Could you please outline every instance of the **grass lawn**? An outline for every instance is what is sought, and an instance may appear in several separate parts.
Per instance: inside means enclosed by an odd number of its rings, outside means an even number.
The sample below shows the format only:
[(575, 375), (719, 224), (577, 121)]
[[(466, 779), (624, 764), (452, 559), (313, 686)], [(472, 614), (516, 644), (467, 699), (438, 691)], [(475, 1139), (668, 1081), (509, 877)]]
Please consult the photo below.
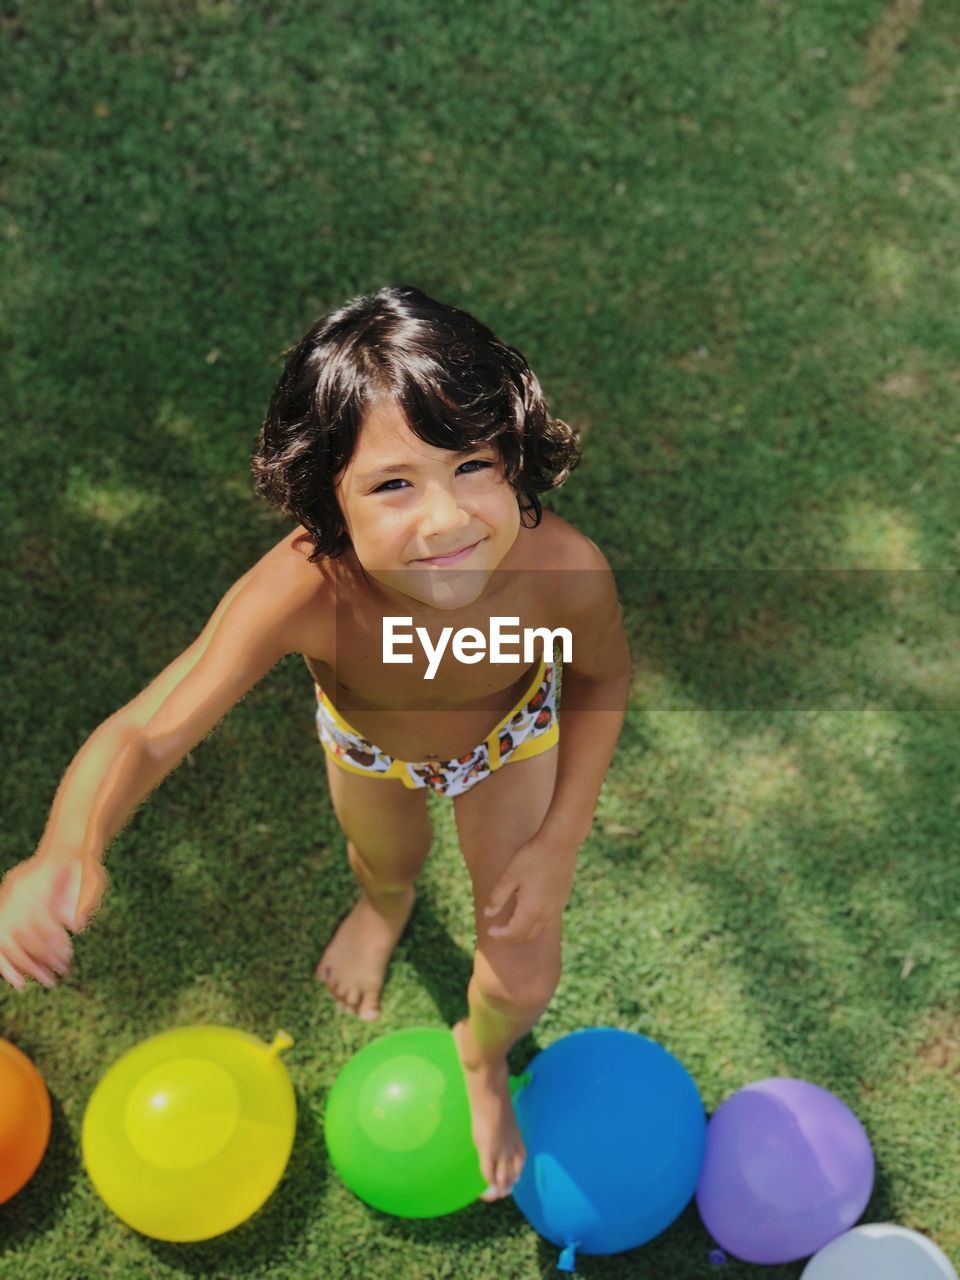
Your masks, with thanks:
[[(867, 1126), (878, 1170), (865, 1221), (894, 1221), (927, 1234), (960, 1266), (960, 921), (957, 589), (960, 371), (956, 26), (954, 9), (916, 0), (657, 0), (600, 4), (232, 3), (228, 0), (6, 0), (0, 17), (6, 134), (0, 262), (4, 335), (2, 537), (3, 871), (34, 851), (60, 778), (87, 735), (193, 640), (225, 590), (290, 527), (253, 495), (247, 468), (281, 355), (325, 310), (388, 282), (408, 282), (473, 313), (531, 360), (555, 414), (582, 427), (584, 464), (547, 503), (603, 548), (619, 579), (635, 665), (634, 692), (566, 915), (564, 976), (547, 1014), (510, 1057), (514, 1069), (573, 1029), (614, 1024), (656, 1038), (689, 1068), (709, 1112), (739, 1087), (768, 1075), (796, 1075), (836, 1092)], [(259, 684), (133, 818), (107, 854), (110, 888), (64, 984), (0, 992), (0, 1034), (28, 1052), (47, 1080), (54, 1110), (51, 1146), (34, 1180), (0, 1211), (0, 1280), (158, 1280), (162, 1277), (516, 1280), (553, 1275), (558, 1249), (539, 1238), (510, 1200), (422, 1223), (379, 1215), (348, 1192), (329, 1165), (321, 1132), (325, 1096), (346, 1060), (376, 1035), (462, 1017), (475, 938), (449, 800), (430, 797), (436, 842), (374, 1028), (339, 1014), (311, 976), (324, 943), (355, 895), (315, 736), (311, 679), (292, 655)], [(270, 1041), (279, 1026), (296, 1039), (285, 1058), (298, 1094), (298, 1132), (285, 1179), (262, 1211), (234, 1232), (196, 1247), (157, 1243), (130, 1232), (101, 1204), (80, 1163), (81, 1117), (93, 1087), (120, 1053), (153, 1033), (191, 1022), (229, 1023)], [(661, 1236), (631, 1254), (578, 1260), (587, 1280), (798, 1279), (804, 1265), (709, 1267), (710, 1242), (693, 1206)]]

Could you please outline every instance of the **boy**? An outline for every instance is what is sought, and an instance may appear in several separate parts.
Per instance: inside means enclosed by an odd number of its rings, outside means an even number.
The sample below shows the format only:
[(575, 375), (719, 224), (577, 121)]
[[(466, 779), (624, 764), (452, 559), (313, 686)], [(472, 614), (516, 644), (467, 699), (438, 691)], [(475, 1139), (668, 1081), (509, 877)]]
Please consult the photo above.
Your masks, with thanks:
[[(630, 659), (612, 574), (596, 545), (537, 502), (536, 493), (560, 485), (578, 458), (575, 433), (547, 412), (538, 382), (523, 357), (470, 316), (404, 285), (354, 300), (316, 325), (294, 351), (275, 390), (252, 465), (257, 491), (301, 523), (228, 591), (196, 641), (142, 692), (91, 734), (63, 777), (37, 852), (9, 872), (0, 886), (0, 976), (21, 990), (27, 974), (49, 986), (70, 967), (68, 930), (83, 929), (103, 898), (105, 850), (139, 804), (285, 654), (301, 653), (313, 678), (331, 798), (362, 895), (321, 956), (316, 972), (342, 1008), (375, 1019), (388, 961), (413, 909), (415, 880), (432, 842), (425, 787), (452, 797), (460, 844), (472, 880), (478, 943), (466, 1017), (453, 1028), (471, 1102), (474, 1138), (491, 1200), (510, 1193), (525, 1155), (510, 1103), (506, 1055), (546, 1009), (560, 975), (561, 914), (572, 889), (576, 851), (590, 830), (593, 811), (622, 726), (630, 682)], [(557, 722), (555, 667), (550, 655), (493, 661), (482, 650), (496, 618), (520, 632), (568, 633), (573, 648), (564, 671), (562, 730)], [(387, 637), (396, 631), (419, 640), (396, 661)]]

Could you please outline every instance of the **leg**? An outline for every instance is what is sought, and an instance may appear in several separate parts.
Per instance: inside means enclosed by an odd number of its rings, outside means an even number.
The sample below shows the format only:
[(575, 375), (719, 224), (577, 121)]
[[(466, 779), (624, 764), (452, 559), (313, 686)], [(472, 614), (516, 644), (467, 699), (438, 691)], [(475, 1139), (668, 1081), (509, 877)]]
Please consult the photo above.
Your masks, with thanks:
[(379, 1014), (379, 1000), (389, 959), (406, 925), (415, 901), (414, 882), (430, 850), (433, 837), (424, 790), (409, 790), (399, 780), (370, 778), (342, 770), (325, 755), (331, 798), (338, 821), (347, 838), (348, 859), (362, 890), (360, 899), (340, 925), (317, 966), (317, 975), (327, 986), (340, 1008), (358, 1013), (365, 1020), (374, 1020)]
[(464, 794), (454, 797), (455, 815), (463, 855), (473, 883), (477, 947), (473, 974), (468, 991), (469, 1017), (453, 1028), (468, 1082), (473, 1119), (473, 1136), (491, 1191), (483, 1195), (485, 1200), (508, 1194), (522, 1169), (525, 1153), (510, 1101), (506, 1055), (512, 1045), (532, 1028), (547, 1006), (559, 980), (561, 960), (561, 928), (560, 921), (530, 942), (520, 943), (489, 937), (490, 924), (502, 923), (502, 917), (486, 918), (482, 913), (490, 893), (516, 850), (539, 829), (553, 795), (559, 751), (556, 746), (539, 755), (507, 764)]

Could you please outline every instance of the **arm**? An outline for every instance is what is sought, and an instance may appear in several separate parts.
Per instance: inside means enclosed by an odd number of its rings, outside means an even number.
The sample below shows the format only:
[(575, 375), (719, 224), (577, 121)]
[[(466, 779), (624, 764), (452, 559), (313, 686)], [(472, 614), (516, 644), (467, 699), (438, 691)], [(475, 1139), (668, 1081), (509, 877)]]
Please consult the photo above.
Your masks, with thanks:
[(301, 647), (301, 637), (315, 637), (317, 610), (316, 581), (267, 556), (227, 592), (198, 639), (134, 699), (100, 726), (80, 749), (60, 783), (38, 850), (6, 873), (0, 886), (0, 977), (21, 991), (28, 975), (52, 987), (54, 972), (67, 973), (72, 949), (66, 930), (82, 930), (98, 906), (107, 882), (101, 862), (107, 847), (135, 809), (246, 692), (286, 653)]
[(135, 809), (230, 710), (296, 643), (296, 623), (303, 609), (303, 590), (283, 590), (275, 568), (269, 578), (255, 567), (226, 593), (198, 638), (142, 692), (98, 727), (77, 753), (60, 783), (36, 854), (58, 859), (103, 858), (107, 847), (126, 824)]
[(594, 548), (598, 563), (584, 578), (584, 589), (577, 593), (572, 616), (573, 661), (564, 666), (559, 711), (560, 732), (558, 767), (553, 797), (538, 834), (557, 849), (568, 849), (572, 857), (590, 831), (595, 808), (622, 728), (631, 687), (631, 659), (614, 578), (604, 557)]
[(492, 936), (528, 942), (562, 911), (572, 888), (577, 851), (590, 832), (595, 807), (622, 728), (631, 685), (630, 653), (613, 576), (602, 553), (592, 544), (592, 561), (566, 618), (573, 636), (573, 661), (564, 667), (559, 712), (560, 728), (557, 773), (552, 800), (536, 835), (520, 847), (491, 894), (485, 915), (496, 916), (517, 890), (517, 906), (507, 924), (489, 929)]
[[(231, 603), (250, 577), (250, 572), (230, 588), (195, 641), (166, 667), (143, 691), (94, 730), (72, 760), (59, 784), (37, 852), (40, 856), (86, 854), (102, 857), (106, 847), (126, 822), (129, 813), (115, 815), (119, 820), (108, 824), (111, 829), (100, 842), (87, 838), (91, 803), (99, 797), (102, 807), (119, 778), (107, 779), (119, 756), (123, 755), (129, 791), (138, 793), (129, 806), (131, 812), (162, 779), (162, 774), (154, 780), (146, 778), (155, 762), (148, 756), (142, 730), (151, 717), (198, 662)], [(142, 774), (140, 787), (132, 774)]]

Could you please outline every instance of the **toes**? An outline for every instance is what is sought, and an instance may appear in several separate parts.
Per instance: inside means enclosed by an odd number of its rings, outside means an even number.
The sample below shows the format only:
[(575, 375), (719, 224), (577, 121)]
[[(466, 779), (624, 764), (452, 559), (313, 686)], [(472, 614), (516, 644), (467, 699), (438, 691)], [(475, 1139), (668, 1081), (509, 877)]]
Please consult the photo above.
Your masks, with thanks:
[(495, 1162), (484, 1156), (480, 1157), (481, 1174), (487, 1184), (486, 1188), (479, 1198), (486, 1202), (490, 1203), (499, 1198), (499, 1194), (496, 1184), (496, 1175)]
[(327, 990), (337, 1007), (344, 1011), (348, 1011), (344, 995), (334, 976), (332, 974), (323, 980)]
[(359, 1015), (361, 1019), (368, 1022), (376, 1020), (379, 1016), (380, 1012), (376, 996), (372, 994), (367, 994), (362, 1000), (359, 1009)]
[(481, 1161), (481, 1172), (488, 1184), (480, 1198), (486, 1202), (491, 1203), (510, 1194), (512, 1184), (507, 1172), (507, 1161), (490, 1159)]
[(496, 1187), (501, 1198), (508, 1196), (512, 1188), (513, 1180), (510, 1169), (510, 1161), (507, 1159), (502, 1159), (497, 1163), (496, 1178)]
[(350, 1012), (357, 1012), (362, 992), (356, 988), (350, 988), (345, 997), (345, 1003)]
[(358, 1015), (363, 1021), (374, 1021), (380, 1017), (379, 998), (377, 991), (369, 992), (358, 986), (350, 986), (337, 975), (332, 965), (321, 960), (315, 970), (316, 977), (326, 986), (331, 996), (340, 1010)]
[(510, 1196), (522, 1170), (522, 1159), (512, 1158), (504, 1158), (498, 1161), (481, 1161), (481, 1171), (488, 1184), (485, 1190), (479, 1198), (488, 1203)]

